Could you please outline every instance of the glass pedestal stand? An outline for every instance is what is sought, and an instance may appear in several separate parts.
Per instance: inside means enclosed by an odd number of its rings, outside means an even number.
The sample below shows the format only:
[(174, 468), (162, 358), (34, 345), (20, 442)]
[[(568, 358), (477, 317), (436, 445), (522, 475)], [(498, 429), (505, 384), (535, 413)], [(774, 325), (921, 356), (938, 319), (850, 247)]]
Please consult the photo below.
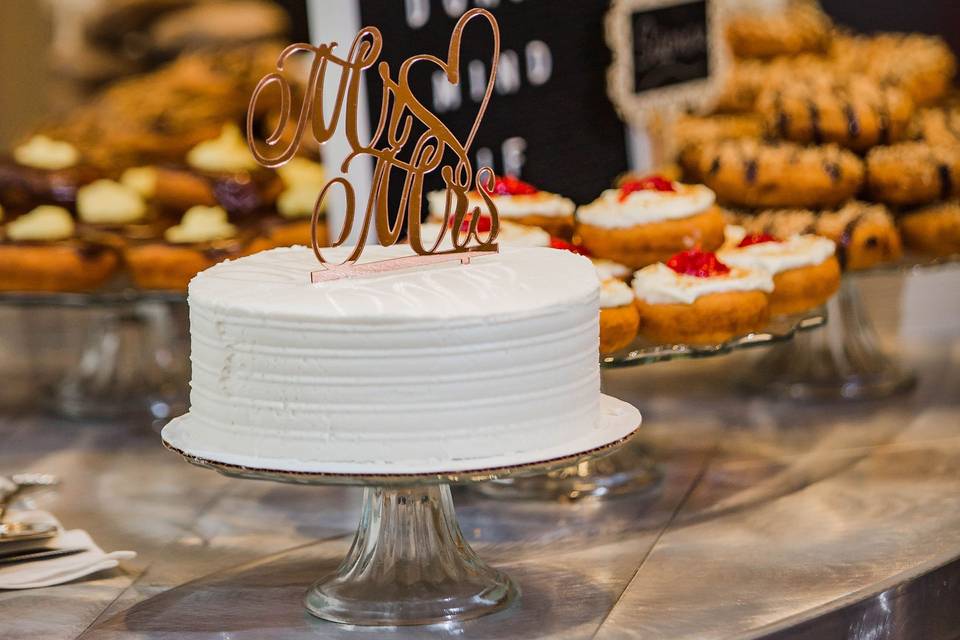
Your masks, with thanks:
[[(490, 498), (560, 501), (573, 501), (588, 498), (606, 498), (629, 494), (640, 497), (656, 492), (660, 486), (662, 475), (653, 460), (639, 444), (632, 443), (605, 457), (562, 468), (540, 475), (498, 479), (476, 485), (473, 490)], [(632, 345), (620, 352), (601, 357), (602, 368), (623, 368), (681, 359), (695, 359), (725, 354), (737, 350), (791, 342), (797, 336), (827, 324), (827, 315), (822, 311), (772, 319), (765, 331), (736, 337), (719, 344), (705, 345), (659, 345), (646, 343), (639, 339)]]
[(304, 600), (306, 608), (315, 616), (335, 622), (364, 625), (415, 625), (469, 619), (497, 611), (509, 605), (517, 596), (517, 588), (507, 576), (484, 563), (463, 539), (456, 517), (448, 483), (429, 486), (367, 487), (364, 491), (364, 503), (360, 523), (349, 551), (336, 573), (318, 580), (308, 590)]
[(486, 468), (468, 471), (390, 475), (379, 473), (303, 472), (251, 468), (201, 458), (180, 449), (172, 443), (190, 437), (192, 425), (179, 423), (189, 416), (178, 418), (166, 426), (162, 434), (165, 446), (184, 457), (188, 462), (232, 477), (314, 485), (364, 485), (364, 504), (358, 528), (348, 554), (335, 572), (311, 584), (304, 598), (305, 607), (314, 616), (337, 623), (384, 626), (419, 625), (471, 619), (504, 609), (518, 596), (518, 589), (508, 576), (484, 563), (464, 540), (457, 521), (450, 492), (450, 484), (475, 483), (522, 474), (545, 473), (607, 455), (634, 437), (639, 429), (640, 413), (625, 403), (608, 401), (607, 419), (599, 440), (593, 440), (587, 450), (530, 463), (507, 465), (507, 458), (488, 458)]
[(803, 335), (790, 342), (774, 346), (760, 358), (753, 368), (740, 382), (746, 390), (766, 395), (800, 400), (873, 399), (886, 397), (913, 388), (915, 375), (881, 350), (879, 340), (860, 297), (855, 278), (848, 275), (843, 278), (839, 293), (829, 301), (827, 307), (830, 323), (824, 330)]

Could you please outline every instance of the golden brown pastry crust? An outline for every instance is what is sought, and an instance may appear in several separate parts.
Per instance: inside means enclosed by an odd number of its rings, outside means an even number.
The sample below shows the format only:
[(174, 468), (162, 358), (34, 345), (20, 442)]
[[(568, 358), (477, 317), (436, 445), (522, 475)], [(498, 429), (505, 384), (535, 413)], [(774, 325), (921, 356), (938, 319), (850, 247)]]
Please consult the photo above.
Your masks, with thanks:
[(960, 193), (960, 147), (936, 146), (920, 142), (912, 142), (874, 148), (867, 154), (867, 190), (872, 198), (891, 205), (920, 205), (947, 198)]
[(103, 285), (116, 271), (119, 261), (119, 255), (109, 247), (90, 244), (83, 241), (70, 240), (65, 242), (43, 243), (25, 243), (7, 242), (0, 244), (0, 291), (22, 291), (69, 292), (93, 290)]
[(700, 168), (704, 183), (715, 191), (720, 203), (751, 207), (821, 207), (834, 206), (851, 198), (859, 189), (863, 181), (863, 164), (857, 156), (835, 145), (804, 147), (790, 143), (765, 143), (748, 139), (722, 141), (706, 147), (701, 158)]
[[(263, 224), (261, 236), (270, 247), (286, 247), (298, 245), (312, 247), (311, 228), (311, 220), (308, 218), (293, 220), (275, 219)], [(318, 246), (329, 246), (329, 235), (325, 219), (319, 221), (317, 230)]]
[(664, 344), (717, 344), (734, 337), (762, 330), (767, 324), (769, 317), (768, 295), (761, 291), (733, 291), (705, 295), (696, 299), (693, 304), (649, 304), (639, 298), (635, 301), (640, 317), (640, 334), (654, 342)]
[(820, 264), (787, 270), (774, 275), (774, 290), (770, 296), (770, 315), (785, 315), (803, 312), (824, 304), (839, 288), (841, 275), (839, 262), (832, 256)]
[(960, 253), (960, 200), (955, 199), (932, 205), (906, 213), (898, 220), (905, 244), (912, 249), (925, 253), (942, 257)]
[(735, 56), (766, 58), (782, 55), (795, 55), (806, 52), (821, 52), (826, 50), (830, 43), (832, 23), (815, 2), (795, 1), (782, 12), (768, 14), (752, 12), (746, 12), (730, 17), (725, 34)]
[(192, 278), (198, 273), (226, 259), (233, 259), (261, 251), (272, 247), (261, 238), (245, 240), (218, 241), (214, 244), (188, 245), (179, 245), (159, 241), (128, 245), (124, 252), (124, 258), (134, 283), (142, 289), (184, 291)]
[(678, 252), (699, 245), (704, 251), (712, 251), (720, 247), (723, 241), (725, 221), (719, 209), (715, 205), (705, 212), (684, 218), (667, 220), (624, 228), (605, 228), (582, 223), (577, 224), (577, 232), (579, 240), (593, 256), (613, 260), (635, 270), (656, 262), (665, 261)]
[(547, 231), (551, 236), (568, 240), (571, 238), (574, 228), (574, 217), (572, 214), (567, 216), (551, 216), (537, 214), (539, 215), (529, 215), (518, 217), (513, 217), (501, 216), (501, 219), (518, 224), (526, 226), (538, 227)]
[(600, 308), (600, 354), (606, 354), (621, 350), (629, 345), (637, 335), (639, 324), (639, 313), (636, 306), (632, 304), (605, 308)]
[(913, 102), (907, 93), (894, 87), (882, 87), (876, 81), (864, 76), (841, 78), (823, 76), (815, 79), (784, 81), (763, 91), (757, 101), (757, 111), (762, 114), (767, 129), (776, 137), (804, 144), (835, 143), (854, 150), (863, 151), (877, 144), (888, 144), (904, 139), (913, 111)]
[(724, 115), (700, 116), (687, 115), (679, 117), (674, 126), (674, 136), (678, 153), (677, 160), (684, 173), (684, 178), (689, 182), (701, 182), (700, 163), (704, 145), (723, 140), (743, 138), (759, 138), (763, 132), (763, 122), (759, 115), (753, 114), (722, 114)]

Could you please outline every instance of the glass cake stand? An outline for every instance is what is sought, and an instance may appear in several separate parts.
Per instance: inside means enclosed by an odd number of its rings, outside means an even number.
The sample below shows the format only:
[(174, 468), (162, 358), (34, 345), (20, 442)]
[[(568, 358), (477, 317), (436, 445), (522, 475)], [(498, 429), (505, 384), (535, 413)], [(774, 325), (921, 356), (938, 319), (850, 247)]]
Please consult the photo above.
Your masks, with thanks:
[(831, 324), (823, 331), (813, 333), (770, 349), (740, 382), (746, 390), (768, 396), (801, 400), (844, 400), (877, 399), (910, 390), (916, 382), (915, 374), (882, 350), (879, 339), (860, 296), (857, 284), (858, 278), (885, 273), (910, 273), (960, 263), (960, 254), (936, 259), (909, 258), (902, 261), (844, 274), (839, 293), (827, 304)]
[(181, 292), (142, 291), (122, 286), (108, 290), (90, 293), (0, 293), (0, 308), (6, 313), (3, 338), (15, 350), (25, 353), (19, 398), (35, 399), (42, 398), (49, 403), (45, 408), (67, 417), (80, 418), (109, 418), (123, 415), (144, 414), (157, 419), (168, 418), (185, 410), (185, 393), (187, 386), (187, 347), (185, 294)]
[[(635, 443), (623, 447), (613, 454), (600, 459), (590, 460), (556, 469), (544, 474), (494, 479), (474, 487), (478, 493), (493, 498), (573, 501), (585, 498), (604, 498), (628, 494), (636, 496), (657, 491), (662, 477), (654, 462), (641, 446)], [(640, 338), (623, 350), (601, 357), (601, 368), (619, 368), (646, 365), (678, 359), (704, 358), (726, 354), (737, 350), (790, 342), (796, 335), (827, 325), (826, 310), (819, 309), (808, 313), (773, 318), (764, 331), (735, 337), (719, 344), (705, 345), (674, 344), (670, 345), (652, 344)]]
[[(362, 471), (302, 471), (274, 462), (267, 466), (287, 468), (258, 468), (211, 459), (229, 459), (230, 454), (200, 456), (182, 448), (195, 424), (178, 425), (179, 417), (163, 430), (164, 445), (193, 464), (231, 477), (311, 485), (357, 485), (365, 487), (360, 521), (351, 548), (335, 573), (321, 578), (308, 588), (303, 604), (312, 615), (336, 623), (383, 626), (418, 625), (465, 620), (492, 613), (508, 606), (518, 595), (518, 589), (508, 576), (484, 563), (463, 538), (456, 518), (449, 485), (479, 483), (501, 478), (546, 472), (605, 456), (632, 438), (639, 431), (640, 414), (634, 407), (604, 395), (601, 402), (601, 420), (593, 434), (578, 441), (589, 445), (581, 450), (575, 445), (541, 451), (544, 459), (532, 460), (507, 456), (474, 461), (475, 468), (398, 473)], [(384, 468), (371, 463), (369, 469)]]

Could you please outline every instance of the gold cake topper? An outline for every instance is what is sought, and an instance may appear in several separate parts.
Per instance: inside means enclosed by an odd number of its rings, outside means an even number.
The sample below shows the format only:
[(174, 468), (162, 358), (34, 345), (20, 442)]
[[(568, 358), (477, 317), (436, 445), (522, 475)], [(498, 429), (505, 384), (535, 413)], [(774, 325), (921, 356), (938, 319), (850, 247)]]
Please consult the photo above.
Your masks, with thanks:
[[(363, 71), (376, 63), (382, 50), (382, 36), (376, 27), (366, 27), (357, 34), (345, 59), (334, 53), (337, 42), (315, 46), (303, 43), (289, 45), (279, 56), (275, 70), (261, 79), (252, 95), (247, 121), (248, 143), (259, 164), (277, 168), (294, 157), (308, 126), (318, 145), (330, 140), (344, 114), (344, 133), (352, 151), (342, 162), (340, 171), (346, 173), (353, 159), (364, 154), (375, 158), (371, 188), (356, 246), (345, 261), (335, 265), (324, 258), (316, 236), (320, 212), (331, 187), (341, 188), (347, 211), (335, 248), (345, 244), (354, 225), (357, 205), (354, 186), (342, 176), (327, 181), (315, 202), (311, 225), (313, 251), (324, 269), (311, 273), (312, 282), (403, 268), (432, 261), (457, 259), (465, 263), (473, 256), (497, 252), (498, 214), (490, 195), (494, 181), (493, 169), (484, 166), (474, 174), (468, 153), (491, 96), (495, 80), (500, 48), (499, 25), (489, 10), (475, 8), (464, 13), (453, 28), (446, 61), (429, 54), (416, 55), (402, 62), (395, 80), (386, 61), (380, 61), (376, 68), (383, 84), (378, 126), (368, 143), (358, 139), (358, 104)], [(428, 62), (442, 70), (450, 83), (459, 84), (460, 45), (464, 27), (475, 17), (484, 17), (491, 27), (493, 48), (489, 77), (477, 114), (464, 143), (415, 96), (409, 84), (410, 69), (419, 62)], [(442, 233), (425, 246), (421, 234), (421, 208), (425, 175), (439, 168), (446, 188)], [(292, 91), (282, 72), (289, 58), (298, 53), (312, 54), (310, 73), (292, 141), (284, 145), (282, 139), (291, 115)], [(280, 119), (262, 147), (254, 141), (254, 115), (259, 97), (274, 84), (280, 91)], [(397, 243), (406, 222), (409, 244), (417, 255), (358, 265), (373, 221), (379, 243), (387, 247)], [(325, 75), (331, 64), (341, 71), (332, 113), (325, 114), (322, 102)], [(405, 174), (396, 219), (390, 222), (388, 195), (391, 173), (395, 168)], [(479, 193), (491, 221), (489, 231), (481, 235), (478, 229), (480, 206), (468, 210), (471, 185)], [(448, 150), (456, 156), (456, 164), (441, 164)], [(453, 246), (440, 250), (448, 231)], [(423, 130), (415, 140), (411, 140), (415, 126)]]

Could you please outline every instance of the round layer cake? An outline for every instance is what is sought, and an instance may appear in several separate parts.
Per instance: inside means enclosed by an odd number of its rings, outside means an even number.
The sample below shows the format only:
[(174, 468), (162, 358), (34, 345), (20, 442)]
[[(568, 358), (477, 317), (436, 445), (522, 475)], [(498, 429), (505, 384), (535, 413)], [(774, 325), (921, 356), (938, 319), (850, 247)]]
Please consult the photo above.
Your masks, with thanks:
[[(287, 470), (372, 468), (439, 470), (473, 468), (470, 463), (496, 458), (533, 461), (584, 450), (571, 447), (602, 427), (598, 348), (599, 280), (588, 258), (546, 248), (502, 248), (499, 254), (474, 258), (468, 265), (455, 261), (312, 284), (308, 274), (320, 267), (309, 248), (279, 248), (217, 265), (199, 274), (189, 285), (193, 372), (190, 414), (165, 428), (164, 438), (173, 446), (216, 461), (267, 468), (281, 460)], [(362, 262), (411, 255), (409, 246), (367, 247)], [(347, 256), (345, 250), (327, 250), (332, 262)]]

